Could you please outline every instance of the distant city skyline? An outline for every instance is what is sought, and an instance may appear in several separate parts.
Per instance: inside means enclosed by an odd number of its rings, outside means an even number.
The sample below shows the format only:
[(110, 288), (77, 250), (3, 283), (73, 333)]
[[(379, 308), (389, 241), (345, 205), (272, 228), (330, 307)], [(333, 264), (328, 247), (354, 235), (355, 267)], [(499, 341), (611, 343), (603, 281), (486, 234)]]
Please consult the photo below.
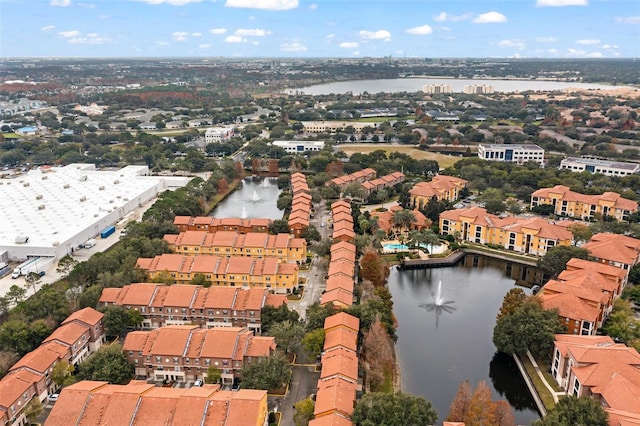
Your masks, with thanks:
[(640, 58), (640, 0), (513, 0), (509, 1), (359, 0), (19, 0), (0, 0), (0, 57), (218, 57), (241, 58), (269, 57), (296, 58), (337, 57), (410, 57), (591, 58)]

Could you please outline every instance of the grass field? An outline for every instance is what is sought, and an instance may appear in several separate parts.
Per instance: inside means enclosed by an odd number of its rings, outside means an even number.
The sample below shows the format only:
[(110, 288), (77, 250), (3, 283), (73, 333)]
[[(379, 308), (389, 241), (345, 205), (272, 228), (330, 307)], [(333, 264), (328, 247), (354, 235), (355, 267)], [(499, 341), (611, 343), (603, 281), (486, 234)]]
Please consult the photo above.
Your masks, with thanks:
[(359, 153), (368, 154), (377, 150), (382, 150), (388, 153), (395, 152), (400, 152), (419, 160), (436, 160), (441, 168), (446, 168), (451, 166), (461, 159), (460, 157), (453, 156), (430, 152), (423, 151), (413, 146), (401, 145), (373, 144), (342, 144), (337, 147), (348, 155), (355, 153)]

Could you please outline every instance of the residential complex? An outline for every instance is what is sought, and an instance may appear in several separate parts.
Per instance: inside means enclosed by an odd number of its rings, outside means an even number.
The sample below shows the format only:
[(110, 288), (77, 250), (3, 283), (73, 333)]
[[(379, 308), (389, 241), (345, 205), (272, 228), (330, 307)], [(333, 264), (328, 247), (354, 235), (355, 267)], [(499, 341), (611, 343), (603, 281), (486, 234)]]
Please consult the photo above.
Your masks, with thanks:
[(184, 186), (190, 178), (149, 176), (150, 172), (148, 166), (128, 166), (118, 170), (98, 170), (94, 164), (71, 164), (63, 167), (41, 167), (13, 179), (1, 179), (2, 194), (0, 198), (0, 210), (4, 213), (0, 225), (0, 252), (7, 251), (10, 260), (21, 260), (37, 256), (59, 258), (71, 253), (87, 240), (96, 237), (104, 228), (116, 224), (165, 190)]
[(291, 262), (304, 263), (307, 259), (307, 244), (305, 238), (295, 238), (288, 234), (271, 235), (266, 233), (251, 232), (241, 233), (234, 231), (219, 231), (214, 233), (205, 231), (185, 231), (177, 235), (173, 234), (165, 234), (164, 239), (174, 253), (188, 255), (247, 256), (257, 258), (275, 257), (283, 262)]
[(222, 256), (208, 255), (190, 256), (178, 254), (163, 254), (152, 258), (139, 258), (135, 266), (147, 272), (149, 280), (164, 280), (173, 281), (178, 284), (189, 284), (196, 278), (200, 277), (214, 286), (223, 286), (253, 288), (269, 288), (277, 293), (290, 293), (298, 284), (298, 266), (293, 263), (281, 263), (275, 258), (266, 258), (260, 259), (241, 256)]
[[(393, 231), (396, 226), (393, 221), (393, 217), (396, 212), (403, 210), (401, 206), (395, 205), (384, 211), (371, 211), (371, 217), (377, 218), (377, 223), (378, 229), (385, 231), (388, 234)], [(418, 210), (416, 209), (411, 210), (416, 221), (409, 225), (408, 229), (400, 230), (404, 232), (412, 230), (421, 230), (430, 227), (432, 223), (431, 220)]]
[(12, 366), (4, 377), (0, 381), (0, 422), (4, 425), (24, 425), (29, 423), (25, 413), (25, 408), (32, 399), (36, 398), (43, 403), (47, 402), (50, 395), (56, 392), (60, 387), (52, 380), (52, 372), (55, 365), (59, 362), (65, 362), (71, 365), (76, 366), (101, 347), (105, 339), (103, 314), (91, 308), (85, 308), (75, 312), (62, 322), (58, 328), (35, 349), (22, 357), (17, 363)]
[(475, 85), (465, 85), (462, 92), (466, 94), (489, 94), (494, 93), (494, 87), (490, 85), (479, 85), (473, 84)]
[(163, 425), (172, 426), (191, 425), (212, 426), (227, 425), (266, 426), (268, 422), (267, 390), (248, 390), (230, 391), (220, 390), (220, 386), (206, 384), (201, 387), (181, 388), (160, 388), (142, 381), (135, 380), (126, 385), (117, 385), (99, 381), (82, 381), (69, 386), (64, 389), (46, 421), (46, 426), (91, 425)]
[(602, 194), (592, 195), (587, 195), (571, 191), (569, 187), (562, 185), (557, 185), (551, 188), (546, 188), (540, 189), (534, 192), (531, 197), (531, 208), (542, 205), (553, 205), (555, 215), (564, 216), (586, 220), (592, 220), (598, 215), (603, 217), (606, 216), (614, 218), (618, 220), (625, 220), (629, 214), (635, 213), (638, 209), (638, 203), (634, 201), (624, 198), (620, 194), (613, 192), (606, 192)]
[(305, 175), (301, 173), (293, 173), (291, 176), (291, 188), (293, 195), (292, 200), (291, 211), (288, 220), (289, 229), (291, 234), (295, 235), (295, 237), (301, 237), (304, 231), (309, 227), (312, 208), (312, 199)]
[(609, 336), (575, 336), (558, 334), (555, 338), (551, 372), (558, 385), (564, 389), (569, 395), (576, 396), (592, 397), (600, 403), (607, 413), (609, 424), (618, 426), (640, 424), (640, 355), (635, 349), (616, 343)]
[(195, 325), (176, 325), (163, 327), (149, 331), (133, 331), (128, 333), (123, 344), (123, 350), (128, 360), (134, 364), (136, 376), (157, 381), (193, 382), (197, 379), (205, 379), (209, 368), (214, 367), (220, 370), (223, 384), (231, 384), (241, 376), (241, 370), (246, 363), (270, 356), (276, 349), (275, 337), (256, 336), (246, 328), (236, 327), (220, 327), (205, 329)]
[(241, 233), (256, 232), (261, 232), (266, 233), (271, 220), (263, 218), (254, 218), (250, 219), (244, 218), (216, 218), (208, 216), (200, 216), (196, 217), (184, 216), (176, 216), (173, 223), (181, 232), (190, 231), (204, 231), (208, 232), (229, 231), (233, 231)]
[(500, 246), (508, 250), (539, 256), (544, 256), (548, 249), (559, 245), (566, 246), (571, 245), (573, 237), (569, 227), (572, 222), (555, 222), (540, 218), (501, 217), (487, 213), (486, 209), (478, 207), (451, 210), (441, 213), (439, 221), (440, 232), (444, 235), (457, 235), (463, 241), (481, 244), (492, 244)]
[(343, 189), (350, 184), (354, 182), (363, 183), (371, 180), (376, 178), (377, 174), (375, 170), (370, 168), (368, 168), (343, 176), (337, 177), (327, 182), (325, 185), (329, 186), (331, 185), (335, 185), (342, 190)]
[(589, 252), (589, 256), (599, 262), (611, 265), (625, 270), (627, 274), (634, 265), (640, 263), (640, 240), (620, 234), (606, 233), (599, 233), (592, 236), (589, 242), (581, 246)]
[(272, 145), (282, 148), (288, 153), (293, 154), (297, 153), (302, 154), (307, 151), (317, 152), (322, 150), (325, 145), (325, 141), (313, 141), (301, 140), (297, 141), (287, 140), (278, 140), (272, 142)]
[(361, 187), (365, 190), (366, 194), (369, 195), (374, 192), (382, 189), (389, 188), (404, 182), (405, 178), (404, 174), (400, 172), (395, 172), (381, 177), (366, 181), (361, 183)]
[(273, 294), (268, 289), (229, 287), (205, 287), (197, 285), (173, 285), (138, 283), (118, 288), (104, 288), (99, 300), (99, 306), (120, 306), (128, 310), (137, 310), (143, 318), (142, 327), (146, 329), (153, 329), (170, 325), (187, 325), (191, 324), (206, 328), (217, 327), (245, 327), (259, 334), (261, 330), (261, 309), (266, 306), (277, 307), (286, 303), (286, 296)]
[(447, 201), (452, 202), (458, 199), (460, 195), (460, 191), (467, 186), (468, 181), (456, 177), (443, 175), (435, 175), (430, 182), (418, 182), (409, 192), (411, 206), (418, 209), (424, 208), (430, 200), (434, 198), (439, 201)]
[(427, 94), (449, 94), (453, 92), (452, 88), (450, 85), (442, 84), (431, 84), (427, 85), (424, 85), (421, 90)]
[(208, 128), (205, 132), (205, 143), (207, 144), (214, 143), (218, 143), (225, 142), (229, 140), (234, 136), (234, 132), (233, 128), (217, 127)]
[(635, 163), (622, 162), (607, 160), (579, 157), (569, 157), (562, 160), (560, 164), (560, 169), (570, 170), (574, 172), (583, 172), (598, 173), (610, 176), (626, 176), (640, 172), (640, 164)]
[(532, 144), (478, 144), (478, 157), (482, 159), (490, 161), (509, 162), (513, 162), (521, 165), (527, 162), (533, 162), (538, 163), (541, 167), (544, 166), (544, 149), (538, 145)]

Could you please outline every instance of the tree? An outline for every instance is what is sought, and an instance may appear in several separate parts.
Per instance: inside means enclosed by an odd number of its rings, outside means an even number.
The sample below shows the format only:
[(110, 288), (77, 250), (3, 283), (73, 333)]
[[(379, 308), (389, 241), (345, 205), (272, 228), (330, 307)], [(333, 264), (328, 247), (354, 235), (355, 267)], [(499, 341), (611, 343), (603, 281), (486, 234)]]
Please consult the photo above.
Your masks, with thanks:
[(628, 346), (640, 347), (640, 328), (638, 328), (637, 323), (634, 316), (634, 312), (629, 301), (622, 299), (616, 299), (613, 304), (613, 308), (603, 327), (603, 331), (609, 336), (627, 343)]
[(0, 351), (8, 351), (17, 353), (22, 356), (39, 346), (42, 341), (54, 330), (43, 320), (37, 320), (30, 324), (20, 320), (16, 319), (4, 322), (0, 326)]
[(361, 399), (357, 402), (352, 418), (353, 423), (359, 426), (377, 426), (381, 425), (390, 426), (419, 426), (435, 424), (437, 417), (437, 413), (430, 403), (423, 398), (400, 392), (391, 394), (383, 393), (368, 393)]
[(336, 313), (334, 307), (329, 304), (322, 306), (317, 302), (316, 302), (307, 308), (306, 317), (306, 330), (311, 331), (317, 329), (324, 329), (324, 323), (326, 318)]
[(216, 384), (220, 382), (222, 372), (216, 367), (212, 365), (207, 370), (207, 374), (205, 379), (205, 383), (210, 384)]
[(26, 296), (27, 290), (14, 284), (9, 289), (5, 296), (9, 303), (13, 305), (16, 305), (24, 300)]
[(74, 366), (63, 360), (59, 360), (54, 366), (51, 375), (51, 380), (59, 387), (63, 387), (68, 385), (72, 383), (74, 379), (73, 376)]
[(493, 341), (499, 351), (509, 354), (522, 354), (529, 350), (535, 355), (545, 359), (550, 356), (555, 334), (566, 331), (559, 319), (557, 310), (544, 310), (539, 299), (534, 296), (528, 298), (525, 302), (512, 313), (501, 317), (496, 323), (493, 333)]
[(313, 360), (317, 358), (323, 350), (325, 337), (325, 333), (323, 328), (318, 328), (313, 330), (306, 333), (302, 339), (301, 343), (303, 347), (307, 353), (310, 359)]
[(30, 422), (35, 422), (38, 417), (43, 411), (43, 407), (41, 402), (39, 398), (33, 397), (27, 404), (23, 412)]
[(411, 210), (404, 209), (402, 210), (398, 210), (393, 213), (391, 220), (393, 227), (402, 232), (408, 230), (411, 226), (417, 222), (416, 218), (414, 214)]
[(106, 335), (109, 337), (118, 337), (125, 332), (129, 324), (129, 318), (125, 309), (120, 306), (107, 306), (100, 310), (104, 315), (104, 322)]
[(31, 286), (33, 290), (34, 295), (35, 294), (37, 290), (36, 289), (37, 286), (41, 280), (41, 275), (35, 272), (30, 272), (25, 276), (25, 280), (28, 286)]
[(538, 261), (538, 267), (548, 274), (555, 278), (565, 269), (568, 261), (573, 258), (587, 259), (589, 253), (586, 249), (573, 246), (555, 246), (548, 250), (546, 254)]
[(279, 219), (273, 221), (269, 224), (268, 229), (270, 234), (275, 235), (283, 233), (289, 233), (289, 229), (288, 220)]
[(316, 241), (320, 241), (322, 237), (320, 233), (315, 226), (311, 225), (304, 228), (301, 234), (301, 237), (305, 239), (307, 242), (307, 244), (311, 244), (311, 242)]
[(294, 310), (289, 310), (288, 306), (284, 303), (277, 307), (266, 305), (261, 309), (261, 329), (263, 333), (268, 333), (269, 330), (272, 324), (285, 321), (298, 322), (299, 320), (299, 314)]
[(70, 256), (66, 255), (58, 261), (58, 265), (55, 271), (60, 274), (64, 279), (68, 275), (71, 270), (79, 263)]
[(495, 402), (496, 406), (495, 416), (496, 420), (496, 426), (515, 426), (516, 424), (513, 409), (507, 401), (503, 400), (499, 400)]
[(577, 223), (570, 226), (569, 229), (572, 233), (573, 237), (574, 245), (578, 246), (582, 242), (586, 242), (590, 240), (593, 234), (592, 230), (588, 226), (581, 224)]
[(286, 193), (283, 192), (281, 196), (278, 197), (277, 202), (277, 208), (280, 210), (284, 210), (291, 207), (293, 198), (290, 194)]
[(372, 391), (383, 391), (384, 382), (387, 378), (392, 376), (394, 363), (394, 344), (389, 336), (385, 327), (378, 317), (370, 326), (363, 338), (363, 347), (367, 361), (370, 367), (368, 377)]
[(608, 426), (608, 416), (601, 403), (598, 401), (589, 397), (576, 397), (568, 396), (560, 400), (552, 409), (548, 411), (547, 416), (535, 422), (534, 426), (555, 426), (559, 425), (584, 426)]
[(481, 381), (476, 388), (470, 400), (467, 411), (466, 410), (464, 421), (466, 426), (495, 426), (496, 422), (495, 413), (496, 408), (491, 396), (491, 391), (485, 382)]
[[(629, 273), (629, 282), (633, 284), (640, 284), (640, 264), (635, 264), (631, 269)], [(640, 302), (640, 293), (639, 295), (638, 302)], [(636, 288), (640, 289), (640, 285)]]
[(497, 316), (496, 320), (498, 320), (505, 315), (509, 315), (513, 313), (527, 300), (527, 296), (521, 288), (513, 288), (503, 297), (503, 302)]
[(446, 421), (455, 422), (463, 422), (465, 419), (465, 414), (468, 410), (472, 395), (472, 389), (469, 381), (463, 381), (459, 386), (453, 401), (450, 406)]
[(297, 402), (294, 406), (295, 409), (294, 418), (293, 418), (295, 426), (308, 426), (309, 422), (313, 419), (315, 406), (312, 400), (308, 398)]
[(121, 344), (113, 344), (106, 346), (102, 346), (101, 348), (79, 365), (77, 377), (81, 380), (85, 380), (106, 381), (112, 384), (124, 384), (132, 379), (134, 371), (134, 365), (128, 362), (123, 352)]
[(253, 389), (263, 389), (272, 390), (277, 389), (287, 384), (291, 377), (291, 368), (286, 358), (283, 353), (279, 351), (267, 357), (262, 358), (256, 361), (253, 361), (244, 366), (242, 374), (242, 382), (244, 388)]
[(370, 250), (363, 254), (360, 264), (360, 278), (371, 281), (376, 286), (383, 286), (387, 277), (386, 271), (388, 271), (388, 267), (385, 266), (376, 250)]
[(286, 354), (294, 350), (300, 342), (304, 334), (304, 326), (298, 321), (294, 322), (286, 319), (285, 321), (272, 324), (269, 329), (269, 334), (275, 338), (278, 347), (283, 348)]
[(103, 289), (100, 285), (92, 285), (86, 289), (79, 295), (78, 300), (79, 310), (87, 307), (96, 308)]

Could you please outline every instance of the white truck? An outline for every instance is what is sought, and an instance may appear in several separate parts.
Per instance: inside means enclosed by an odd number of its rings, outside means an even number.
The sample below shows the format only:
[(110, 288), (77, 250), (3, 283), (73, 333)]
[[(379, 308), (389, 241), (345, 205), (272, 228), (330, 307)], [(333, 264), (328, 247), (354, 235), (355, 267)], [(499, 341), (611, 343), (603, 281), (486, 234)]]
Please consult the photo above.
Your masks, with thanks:
[(31, 258), (14, 268), (12, 275), (12, 279), (16, 279), (21, 276), (25, 276), (31, 272), (37, 272), (38, 262), (39, 258)]

